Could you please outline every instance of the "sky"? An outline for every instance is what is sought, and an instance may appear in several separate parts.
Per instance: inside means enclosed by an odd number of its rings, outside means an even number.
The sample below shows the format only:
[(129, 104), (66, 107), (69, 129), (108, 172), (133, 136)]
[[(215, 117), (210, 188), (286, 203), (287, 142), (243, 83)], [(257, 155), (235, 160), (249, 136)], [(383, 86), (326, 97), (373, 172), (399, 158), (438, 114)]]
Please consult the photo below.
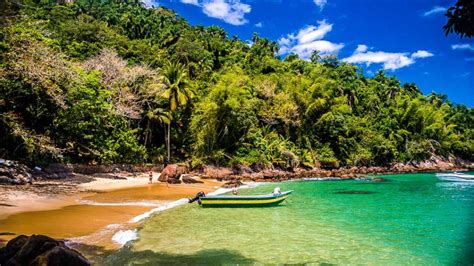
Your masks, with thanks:
[(396, 76), (403, 82), (415, 82), (425, 95), (433, 92), (447, 94), (451, 101), (473, 107), (474, 103), (474, 38), (461, 38), (456, 35), (445, 36), (442, 26), (446, 23), (445, 10), (456, 2), (452, 0), (147, 0), (147, 5), (162, 6), (173, 9), (193, 25), (217, 25), (223, 27), (230, 36), (236, 35), (241, 39), (249, 42), (254, 32), (263, 37), (278, 41), (280, 48), (279, 56), (283, 57), (289, 53), (295, 53), (304, 59), (308, 59), (312, 50), (317, 49), (324, 55), (335, 54), (341, 60), (355, 64), (361, 67), (367, 76), (373, 76), (377, 70), (383, 69), (390, 75)]

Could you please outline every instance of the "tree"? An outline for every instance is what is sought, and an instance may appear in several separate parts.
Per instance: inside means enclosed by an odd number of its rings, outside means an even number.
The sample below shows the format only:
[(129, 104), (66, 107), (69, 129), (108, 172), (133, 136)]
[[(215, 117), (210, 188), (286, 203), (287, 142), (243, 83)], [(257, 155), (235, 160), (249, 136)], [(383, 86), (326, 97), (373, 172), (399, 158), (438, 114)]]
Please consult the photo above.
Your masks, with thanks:
[(321, 59), (320, 51), (318, 50), (313, 50), (310, 57), (310, 61), (313, 63), (318, 63)]
[(166, 136), (167, 154), (167, 160), (170, 161), (171, 151), (170, 143), (171, 133), (170, 135), (171, 127), (171, 122), (173, 118), (173, 115), (176, 110), (178, 106), (183, 106), (188, 104), (195, 94), (188, 84), (187, 77), (188, 77), (187, 70), (184, 65), (178, 63), (168, 62), (164, 67), (162, 73), (162, 78), (163, 84), (165, 89), (162, 95), (168, 102), (169, 106), (169, 115), (168, 119)]
[(455, 6), (449, 8), (445, 14), (448, 19), (447, 23), (443, 28), (446, 35), (453, 33), (459, 34), (461, 38), (464, 37), (470, 38), (474, 36), (474, 1), (470, 0), (458, 0)]

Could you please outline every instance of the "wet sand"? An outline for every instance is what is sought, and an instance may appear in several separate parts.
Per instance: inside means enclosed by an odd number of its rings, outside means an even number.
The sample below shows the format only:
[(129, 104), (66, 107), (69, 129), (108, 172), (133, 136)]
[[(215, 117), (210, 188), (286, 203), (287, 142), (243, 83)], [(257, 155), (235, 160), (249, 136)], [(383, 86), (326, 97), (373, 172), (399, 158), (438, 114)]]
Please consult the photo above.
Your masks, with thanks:
[[(16, 201), (11, 199), (3, 204), (12, 206), (0, 206), (0, 242), (6, 241), (20, 234), (44, 234), (55, 238), (68, 240), (91, 246), (96, 246), (107, 250), (119, 248), (121, 246), (112, 240), (112, 236), (118, 231), (136, 228), (140, 223), (130, 223), (131, 219), (150, 210), (179, 199), (193, 196), (200, 191), (208, 193), (217, 189), (222, 183), (206, 180), (204, 184), (191, 184), (169, 185), (161, 183), (147, 184), (148, 180), (144, 178), (134, 178), (134, 180), (100, 180), (80, 185), (78, 192), (67, 195), (50, 195), (51, 199), (44, 195), (37, 195), (31, 199), (24, 198), (26, 194), (19, 193), (22, 202), (31, 202), (30, 206), (16, 206), (8, 203)], [(2, 210), (10, 209), (8, 214)], [(121, 186), (127, 188), (116, 189)]]

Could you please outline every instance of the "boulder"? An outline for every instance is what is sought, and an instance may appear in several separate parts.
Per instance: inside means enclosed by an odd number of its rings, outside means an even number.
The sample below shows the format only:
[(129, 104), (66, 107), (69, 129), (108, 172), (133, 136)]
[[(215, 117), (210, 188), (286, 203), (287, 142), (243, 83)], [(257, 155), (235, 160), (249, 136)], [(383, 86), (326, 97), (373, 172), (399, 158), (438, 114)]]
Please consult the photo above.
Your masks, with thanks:
[(53, 248), (38, 256), (30, 265), (66, 265), (73, 266), (90, 265), (90, 263), (78, 252), (74, 250), (64, 246), (57, 246)]
[(190, 176), (186, 175), (182, 175), (181, 177), (181, 181), (184, 183), (188, 184), (193, 183), (204, 183), (203, 181), (199, 180), (197, 180), (193, 178)]
[(5, 247), (1, 248), (0, 249), (0, 265), (5, 265), (7, 261), (11, 259), (21, 248), (28, 240), (28, 237), (24, 235), (20, 235), (20, 236), (14, 238), (9, 241)]
[(181, 182), (179, 177), (183, 174), (187, 173), (187, 168), (183, 166), (179, 166), (175, 164), (171, 164), (171, 165), (166, 166), (161, 173), (159, 178), (158, 180), (162, 182), (167, 182), (172, 184), (176, 184)]
[(21, 164), (15, 161), (4, 160), (0, 165), (0, 184), (4, 184), (19, 185), (26, 184), (32, 180), (32, 176), (31, 172), (32, 172), (30, 168), (23, 164)]
[(90, 263), (78, 252), (68, 247), (61, 241), (42, 235), (33, 235), (29, 237), (22, 235), (9, 241), (5, 247), (0, 249), (0, 265), (10, 266), (11, 265), (78, 265), (76, 266), (85, 265), (90, 265)]
[(56, 163), (52, 163), (45, 168), (41, 174), (43, 178), (50, 179), (62, 179), (70, 177), (73, 175), (72, 168), (72, 166)]
[(240, 186), (245, 185), (239, 180), (232, 180), (228, 182), (226, 182), (223, 186), (222, 184), (222, 188), (233, 188), (235, 186), (239, 187)]
[(224, 179), (228, 178), (233, 175), (233, 171), (231, 168), (225, 167), (206, 166), (203, 170), (203, 177), (207, 178)]

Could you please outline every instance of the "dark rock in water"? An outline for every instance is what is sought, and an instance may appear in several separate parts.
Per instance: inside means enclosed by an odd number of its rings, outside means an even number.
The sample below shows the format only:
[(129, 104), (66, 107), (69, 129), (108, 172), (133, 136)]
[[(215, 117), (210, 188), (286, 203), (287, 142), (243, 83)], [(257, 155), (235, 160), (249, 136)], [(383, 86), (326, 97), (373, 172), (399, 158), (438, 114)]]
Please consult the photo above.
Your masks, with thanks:
[(384, 178), (380, 177), (377, 177), (370, 179), (375, 182), (384, 182), (388, 181)]
[(171, 165), (166, 166), (161, 173), (161, 174), (158, 180), (162, 182), (167, 182), (173, 184), (177, 184), (181, 182), (179, 177), (183, 174), (187, 173), (187, 168), (183, 166), (179, 166), (175, 164), (171, 164)]
[(183, 183), (189, 184), (190, 183), (204, 183), (203, 181), (197, 180), (187, 175), (182, 175), (181, 179)]
[(10, 240), (5, 247), (1, 248), (0, 249), (0, 265), (6, 265), (6, 262), (16, 254), (28, 240), (28, 237), (24, 235), (21, 235), (17, 237)]
[(74, 250), (64, 246), (57, 246), (51, 249), (40, 255), (30, 264), (33, 265), (71, 265), (75, 266), (86, 265), (90, 265), (90, 263), (78, 252)]
[(90, 265), (90, 263), (78, 252), (66, 246), (63, 241), (59, 241), (43, 235), (33, 235), (29, 237), (22, 235), (9, 241), (6, 246), (0, 249), (0, 265), (68, 265)]
[(338, 191), (334, 193), (337, 194), (358, 194), (362, 195), (369, 194), (373, 194), (377, 193), (377, 192), (361, 190), (345, 190), (343, 191)]

